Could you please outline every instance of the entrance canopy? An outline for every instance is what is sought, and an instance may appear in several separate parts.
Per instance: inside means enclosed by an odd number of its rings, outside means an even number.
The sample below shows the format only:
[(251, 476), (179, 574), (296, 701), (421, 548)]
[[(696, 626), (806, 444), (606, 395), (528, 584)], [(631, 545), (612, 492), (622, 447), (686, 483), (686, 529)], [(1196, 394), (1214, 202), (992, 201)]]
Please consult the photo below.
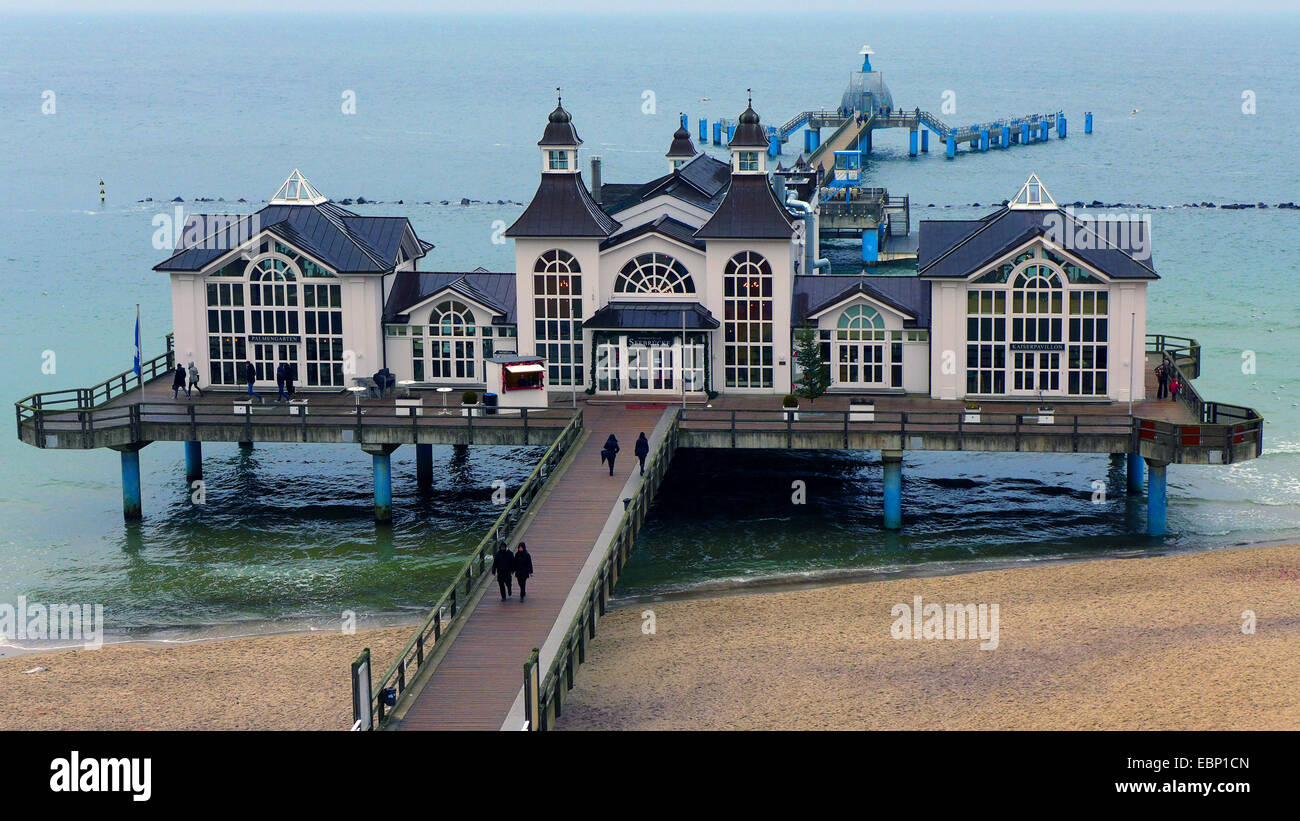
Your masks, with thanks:
[(719, 328), (719, 323), (705, 307), (696, 302), (610, 302), (582, 324), (585, 328), (600, 330), (681, 330), (685, 321), (686, 330), (710, 330)]

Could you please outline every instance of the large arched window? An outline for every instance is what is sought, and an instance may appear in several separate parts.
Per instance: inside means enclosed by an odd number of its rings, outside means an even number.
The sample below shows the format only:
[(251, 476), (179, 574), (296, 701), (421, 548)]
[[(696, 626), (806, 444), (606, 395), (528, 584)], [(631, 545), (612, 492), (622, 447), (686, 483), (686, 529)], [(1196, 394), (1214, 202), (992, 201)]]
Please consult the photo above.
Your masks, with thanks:
[(333, 275), (283, 244), (266, 239), (260, 244), (259, 253), (243, 267), (243, 281), (231, 281), (234, 265), (230, 262), (214, 273), (208, 283), (209, 375), (212, 384), (231, 385), (243, 383), (242, 362), (252, 361), (258, 381), (274, 382), (281, 364), (287, 367), (292, 378), (309, 386), (343, 386), (342, 304), (340, 284), (329, 282)]
[(429, 329), (430, 349), (429, 378), (437, 379), (442, 378), (475, 379), (476, 375), (476, 326), (473, 313), (465, 303), (455, 300), (447, 300), (436, 305), (431, 312)]
[(1039, 264), (1026, 266), (1012, 281), (1011, 338), (1012, 356), (1012, 386), (1014, 391), (1058, 391), (1060, 387), (1061, 355), (1064, 351), (1063, 336), (1063, 294), (1060, 276), (1053, 267)]
[(773, 384), (773, 280), (770, 263), (759, 253), (743, 250), (728, 260), (724, 267), (724, 374), (726, 386), (738, 388), (770, 388)]
[(693, 280), (683, 265), (677, 260), (669, 255), (656, 252), (651, 252), (637, 256), (625, 264), (616, 279), (614, 291), (618, 293), (651, 294), (692, 294), (696, 291)]
[(535, 263), (533, 282), (535, 332), (537, 353), (547, 359), (550, 383), (554, 385), (581, 384), (583, 379), (582, 310), (581, 266), (573, 255), (561, 249), (552, 249), (541, 255)]
[(886, 331), (883, 318), (876, 309), (865, 305), (855, 305), (847, 308), (840, 314), (836, 324), (833, 367), (839, 384), (860, 386), (879, 385), (884, 384), (885, 344)]

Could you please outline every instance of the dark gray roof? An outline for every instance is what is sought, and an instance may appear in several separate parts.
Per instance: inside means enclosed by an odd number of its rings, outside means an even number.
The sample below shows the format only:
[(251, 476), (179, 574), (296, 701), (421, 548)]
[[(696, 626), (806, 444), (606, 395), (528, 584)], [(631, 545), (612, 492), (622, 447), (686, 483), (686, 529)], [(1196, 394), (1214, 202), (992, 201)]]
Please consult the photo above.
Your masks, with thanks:
[(794, 230), (791, 218), (785, 208), (777, 200), (766, 175), (734, 175), (725, 196), (710, 219), (696, 232), (696, 236), (702, 238), (789, 239)]
[(515, 274), (511, 272), (487, 272), (480, 269), (472, 272), (423, 272), (403, 271), (396, 274), (384, 310), (384, 322), (398, 321), (398, 317), (416, 305), (445, 290), (451, 290), (498, 312), (493, 324), (512, 325), (516, 323)]
[[(1055, 215), (1060, 225), (1073, 224), (1080, 230), (1093, 230), (1062, 209), (1013, 209), (1005, 207), (979, 220), (922, 220), (919, 227), (918, 270), (921, 276), (964, 278), (1034, 238), (1048, 233), (1053, 226), (1048, 222), (1048, 215)], [(1135, 258), (1134, 229), (1150, 232), (1146, 223), (1136, 222), (1121, 232), (1102, 229), (1107, 237), (1128, 237), (1128, 247), (1113, 246), (1094, 233), (1093, 243), (1102, 247), (1091, 249), (1070, 248), (1068, 252), (1109, 277), (1121, 279), (1158, 279), (1150, 259)], [(1144, 240), (1149, 243), (1149, 233)]]
[(538, 189), (528, 206), (506, 233), (510, 237), (607, 237), (621, 225), (606, 213), (592, 198), (579, 173), (543, 173)]
[(766, 149), (769, 145), (769, 138), (761, 126), (759, 115), (755, 112), (750, 104), (740, 116), (728, 145), (731, 149), (740, 148), (757, 148)]
[(559, 147), (568, 147), (581, 145), (581, 141), (572, 122), (571, 115), (557, 101), (557, 107), (548, 117), (548, 123), (544, 131), (543, 137), (539, 140), (538, 145), (544, 147), (552, 146)]
[(669, 158), (691, 158), (697, 153), (696, 148), (692, 140), (689, 130), (682, 126), (674, 133), (672, 142), (668, 151), (665, 156)]
[(915, 276), (837, 275), (803, 275), (794, 277), (793, 300), (791, 315), (793, 326), (802, 325), (806, 318), (859, 293), (914, 317), (904, 321), (904, 328), (930, 328), (930, 307), (931, 283)]
[(582, 324), (584, 328), (607, 330), (666, 330), (681, 329), (683, 324), (683, 312), (685, 312), (685, 323), (688, 330), (716, 329), (720, 324), (708, 310), (697, 302), (657, 302), (649, 303), (627, 302), (612, 302), (605, 305)]
[(604, 250), (651, 233), (659, 234), (701, 250), (705, 250), (705, 243), (695, 237), (695, 228), (669, 216), (663, 215), (654, 220), (620, 232), (609, 237), (601, 243), (600, 248)]
[[(391, 271), (402, 259), (420, 258), (433, 246), (418, 239), (406, 217), (360, 216), (327, 200), (319, 204), (269, 205), (250, 215), (239, 217), (230, 233), (247, 238), (265, 230), (281, 238), (322, 264), (343, 273), (381, 273)], [(197, 238), (189, 247), (178, 247), (177, 252), (153, 268), (160, 271), (199, 271), (231, 251), (229, 243), (206, 243)], [(187, 228), (198, 220), (211, 221), (211, 215), (191, 215), (186, 224)], [(203, 245), (221, 245), (212, 249)]]
[(730, 183), (731, 177), (729, 164), (705, 154), (699, 154), (681, 168), (643, 184), (634, 185), (613, 183), (602, 185), (602, 200), (609, 212), (614, 213), (659, 196), (670, 196), (711, 212), (715, 210), (721, 202)]

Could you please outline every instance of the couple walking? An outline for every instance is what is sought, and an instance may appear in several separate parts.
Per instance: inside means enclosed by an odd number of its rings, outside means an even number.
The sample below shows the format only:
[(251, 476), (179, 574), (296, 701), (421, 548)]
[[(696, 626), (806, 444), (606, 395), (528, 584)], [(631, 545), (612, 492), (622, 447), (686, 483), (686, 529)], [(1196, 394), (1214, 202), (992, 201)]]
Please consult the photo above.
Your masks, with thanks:
[(188, 399), (191, 395), (193, 390), (198, 390), (202, 398), (203, 392), (199, 386), (199, 372), (192, 360), (188, 365), (188, 369), (178, 363), (173, 376), (173, 398), (177, 399), (180, 391), (185, 391)]
[(1162, 363), (1155, 370), (1158, 383), (1157, 399), (1169, 398), (1176, 401), (1183, 386), (1176, 373), (1166, 363)]
[(531, 555), (527, 550), (525, 542), (520, 541), (516, 553), (512, 554), (507, 546), (503, 544), (493, 556), (493, 572), (497, 579), (503, 601), (512, 595), (512, 575), (518, 582), (521, 603), (526, 598), (526, 580), (533, 575), (533, 568)]
[[(609, 475), (613, 476), (616, 456), (620, 450), (616, 435), (611, 432), (601, 452), (602, 463), (607, 463), (609, 468)], [(635, 444), (634, 453), (639, 461), (641, 475), (644, 475), (645, 461), (649, 452), (649, 445), (646, 434), (641, 432)]]

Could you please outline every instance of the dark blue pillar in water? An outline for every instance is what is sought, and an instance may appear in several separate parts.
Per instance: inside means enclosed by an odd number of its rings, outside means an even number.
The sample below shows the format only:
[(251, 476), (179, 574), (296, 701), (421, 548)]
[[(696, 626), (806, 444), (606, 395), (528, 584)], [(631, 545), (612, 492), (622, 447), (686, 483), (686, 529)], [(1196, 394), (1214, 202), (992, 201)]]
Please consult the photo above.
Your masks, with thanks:
[(919, 152), (919, 135), (917, 130), (911, 130), (909, 134), (909, 157), (916, 157)]
[(142, 501), (140, 469), (138, 448), (128, 448), (120, 451), (124, 519), (129, 520), (138, 520), (142, 518)]
[(879, 237), (878, 230), (874, 228), (864, 228), (862, 232), (862, 263), (873, 264), (879, 261)]
[(727, 128), (727, 139), (728, 145), (733, 138), (734, 136), (735, 125), (729, 125)]
[(946, 157), (950, 159), (956, 157), (956, 144), (955, 135), (950, 134), (947, 138), (946, 143)]
[(185, 458), (187, 482), (193, 482), (202, 479), (202, 456), (201, 443), (198, 441), (185, 441)]
[(714, 145), (719, 145), (722, 143), (721, 134), (721, 122), (713, 122), (713, 139), (712, 141)]
[(1004, 125), (1002, 128), (1002, 136), (1000, 142), (1000, 147), (1004, 148), (1009, 147), (1011, 140), (1011, 129), (1009, 125)]
[(688, 116), (683, 113), (680, 116), (680, 124), (682, 129), (688, 129), (689, 123)]
[(885, 529), (896, 530), (901, 528), (901, 482), (902, 456), (901, 451), (882, 451), (883, 481), (883, 525)]
[(698, 120), (699, 134), (699, 140), (702, 145), (707, 143), (708, 137), (708, 127), (707, 129), (708, 122), (706, 118), (702, 118)]
[(1145, 486), (1144, 475), (1144, 460), (1138, 453), (1127, 453), (1126, 460), (1127, 492), (1132, 495), (1140, 495), (1143, 491)]
[(990, 133), (988, 129), (981, 129), (980, 134), (980, 151), (986, 151), (989, 149), (990, 139)]
[(1091, 134), (1093, 131), (1093, 117), (1092, 112), (1085, 112), (1085, 121), (1084, 130), (1085, 134)]
[(1021, 122), (1021, 137), (1020, 141), (1022, 145), (1030, 143), (1030, 126), (1028, 122)]
[(921, 129), (921, 153), (928, 153), (929, 149), (929, 138), (930, 132), (925, 129)]
[(388, 445), (363, 445), (363, 450), (372, 456), (374, 487), (374, 510), (376, 522), (383, 523), (391, 522), (392, 513), (391, 454), (398, 445), (386, 444)]
[(1148, 477), (1147, 500), (1148, 524), (1148, 535), (1155, 537), (1163, 537), (1166, 533), (1167, 506), (1166, 487), (1166, 472), (1167, 464), (1147, 459)]
[(1067, 119), (1063, 113), (1058, 113), (1056, 122), (1056, 126), (1058, 134), (1058, 139), (1063, 139), (1067, 138)]
[(1040, 122), (1040, 132), (1039, 137), (1040, 141), (1047, 141), (1049, 138), (1049, 126), (1048, 121), (1045, 119)]
[(433, 446), (429, 444), (416, 444), (417, 486), (422, 489), (428, 489), (432, 486), (433, 465), (432, 452)]
[(780, 155), (781, 142), (778, 134), (772, 133), (774, 134), (769, 135), (769, 141), (768, 154), (772, 157), (776, 157)]

